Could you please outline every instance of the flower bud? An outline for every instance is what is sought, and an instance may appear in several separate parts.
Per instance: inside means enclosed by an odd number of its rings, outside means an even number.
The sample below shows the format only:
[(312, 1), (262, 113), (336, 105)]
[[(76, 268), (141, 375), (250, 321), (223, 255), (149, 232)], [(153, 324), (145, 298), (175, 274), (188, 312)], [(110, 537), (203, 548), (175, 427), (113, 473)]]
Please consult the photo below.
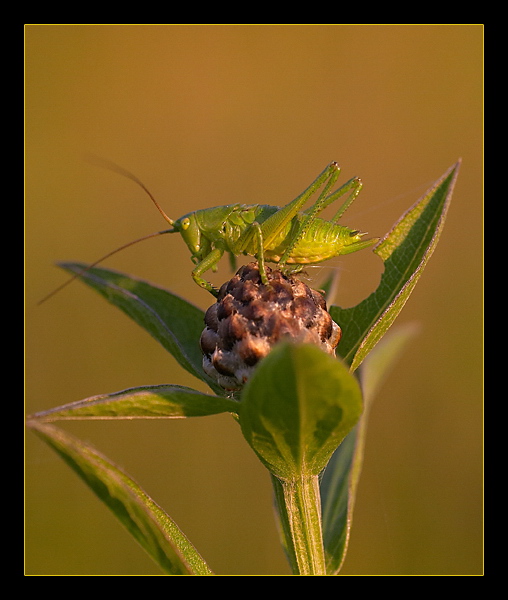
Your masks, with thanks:
[(203, 367), (205, 372), (223, 388), (230, 391), (241, 389), (252, 373), (258, 362), (267, 355), (277, 342), (288, 339), (296, 342), (316, 344), (328, 353), (334, 355), (341, 336), (341, 330), (328, 313), (325, 300), (322, 294), (310, 288), (297, 278), (283, 274), (280, 270), (266, 268), (269, 286), (262, 283), (257, 263), (249, 263), (239, 269), (233, 278), (221, 286), (216, 303), (209, 307), (205, 315), (205, 326), (200, 342), (203, 355)]

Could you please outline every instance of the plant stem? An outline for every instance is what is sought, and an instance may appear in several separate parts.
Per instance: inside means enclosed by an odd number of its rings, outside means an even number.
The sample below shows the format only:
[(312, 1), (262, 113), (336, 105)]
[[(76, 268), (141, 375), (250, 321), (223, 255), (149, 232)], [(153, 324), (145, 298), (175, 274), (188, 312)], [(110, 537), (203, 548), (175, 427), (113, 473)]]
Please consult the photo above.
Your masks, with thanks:
[(286, 524), (288, 528), (297, 569), (300, 575), (326, 575), (321, 519), (321, 506), (318, 476), (302, 476), (289, 480), (280, 480), (287, 519)]

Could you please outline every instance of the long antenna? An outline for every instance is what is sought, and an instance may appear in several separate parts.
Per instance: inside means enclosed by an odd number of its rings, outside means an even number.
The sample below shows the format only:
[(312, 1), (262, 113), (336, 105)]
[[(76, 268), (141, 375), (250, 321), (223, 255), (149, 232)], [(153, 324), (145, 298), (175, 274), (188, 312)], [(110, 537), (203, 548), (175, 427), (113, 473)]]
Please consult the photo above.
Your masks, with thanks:
[(100, 263), (115, 254), (139, 242), (161, 235), (169, 233), (175, 233), (177, 230), (172, 229), (170, 230), (164, 230), (147, 235), (127, 243), (103, 256), (74, 275), (43, 298), (37, 303), (39, 305), (43, 303), (76, 279), (81, 276)]
[(85, 159), (90, 163), (115, 172), (131, 180), (141, 187), (145, 191), (152, 201), (163, 217), (170, 225), (174, 226), (174, 221), (167, 215), (151, 193), (141, 180), (140, 180), (133, 174), (127, 170), (113, 162), (91, 154), (86, 154)]
[[(115, 172), (133, 181), (145, 191), (165, 220), (172, 226), (176, 223), (167, 215), (146, 186), (137, 177), (127, 170), (113, 162), (102, 158), (92, 154), (87, 154), (84, 159), (90, 163)], [(127, 243), (103, 256), (79, 272), (74, 275), (43, 298), (36, 304), (40, 305), (76, 279), (103, 261), (115, 254), (139, 242), (164, 234), (177, 232), (174, 228), (153, 233), (142, 237)]]

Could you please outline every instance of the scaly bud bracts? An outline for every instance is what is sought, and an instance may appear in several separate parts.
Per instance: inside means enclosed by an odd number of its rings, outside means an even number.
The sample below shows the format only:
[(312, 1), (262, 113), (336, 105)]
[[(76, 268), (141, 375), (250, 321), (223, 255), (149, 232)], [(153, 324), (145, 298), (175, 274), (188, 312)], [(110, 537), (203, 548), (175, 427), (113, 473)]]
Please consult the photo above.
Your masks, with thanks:
[(285, 338), (296, 342), (316, 344), (333, 356), (341, 335), (341, 330), (328, 313), (325, 300), (321, 294), (294, 277), (284, 275), (281, 271), (266, 268), (269, 285), (264, 285), (261, 281), (257, 262), (242, 266), (231, 280), (222, 285), (216, 302), (207, 311), (205, 317), (206, 327), (202, 333), (200, 342), (203, 353), (203, 370), (222, 387), (230, 391), (240, 389), (250, 376), (258, 362), (267, 355), (275, 344)]

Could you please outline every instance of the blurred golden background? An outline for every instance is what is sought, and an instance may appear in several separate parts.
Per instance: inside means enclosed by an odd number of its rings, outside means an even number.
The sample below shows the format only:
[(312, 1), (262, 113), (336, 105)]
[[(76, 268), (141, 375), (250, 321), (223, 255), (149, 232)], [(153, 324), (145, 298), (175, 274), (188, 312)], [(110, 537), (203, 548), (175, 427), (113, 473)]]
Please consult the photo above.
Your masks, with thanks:
[[(283, 205), (299, 194), (332, 159), (342, 164), (341, 183), (358, 174), (365, 189), (341, 222), (380, 236), (459, 158), (463, 160), (444, 234), (398, 323), (419, 322), (420, 332), (389, 377), (372, 410), (350, 544), (342, 575), (477, 575), (482, 573), (482, 400), (483, 27), (479, 25), (118, 25), (29, 25), (25, 27), (26, 49), (26, 413), (34, 412), (90, 396), (145, 384), (174, 383), (204, 389), (140, 328), (78, 281), (40, 307), (36, 302), (67, 277), (54, 263), (63, 259), (90, 262), (126, 242), (167, 227), (147, 196), (132, 182), (82, 160), (87, 152), (110, 159), (139, 176), (173, 219), (195, 209), (237, 202)], [(288, 575), (289, 569), (277, 538), (268, 474), (247, 446), (231, 417), (221, 416), (174, 421), (75, 422), (64, 425), (124, 468), (172, 516), (218, 575)], [(105, 508), (53, 451), (28, 431), (26, 438), (26, 575), (158, 575), (158, 569)], [(189, 253), (179, 236), (164, 236), (132, 247), (103, 264), (164, 286), (206, 310), (213, 299), (191, 281)], [(379, 259), (368, 251), (330, 261), (310, 275), (340, 270), (337, 305), (354, 305), (376, 288), (381, 270)], [(225, 259), (213, 281), (224, 282), (230, 273)]]

